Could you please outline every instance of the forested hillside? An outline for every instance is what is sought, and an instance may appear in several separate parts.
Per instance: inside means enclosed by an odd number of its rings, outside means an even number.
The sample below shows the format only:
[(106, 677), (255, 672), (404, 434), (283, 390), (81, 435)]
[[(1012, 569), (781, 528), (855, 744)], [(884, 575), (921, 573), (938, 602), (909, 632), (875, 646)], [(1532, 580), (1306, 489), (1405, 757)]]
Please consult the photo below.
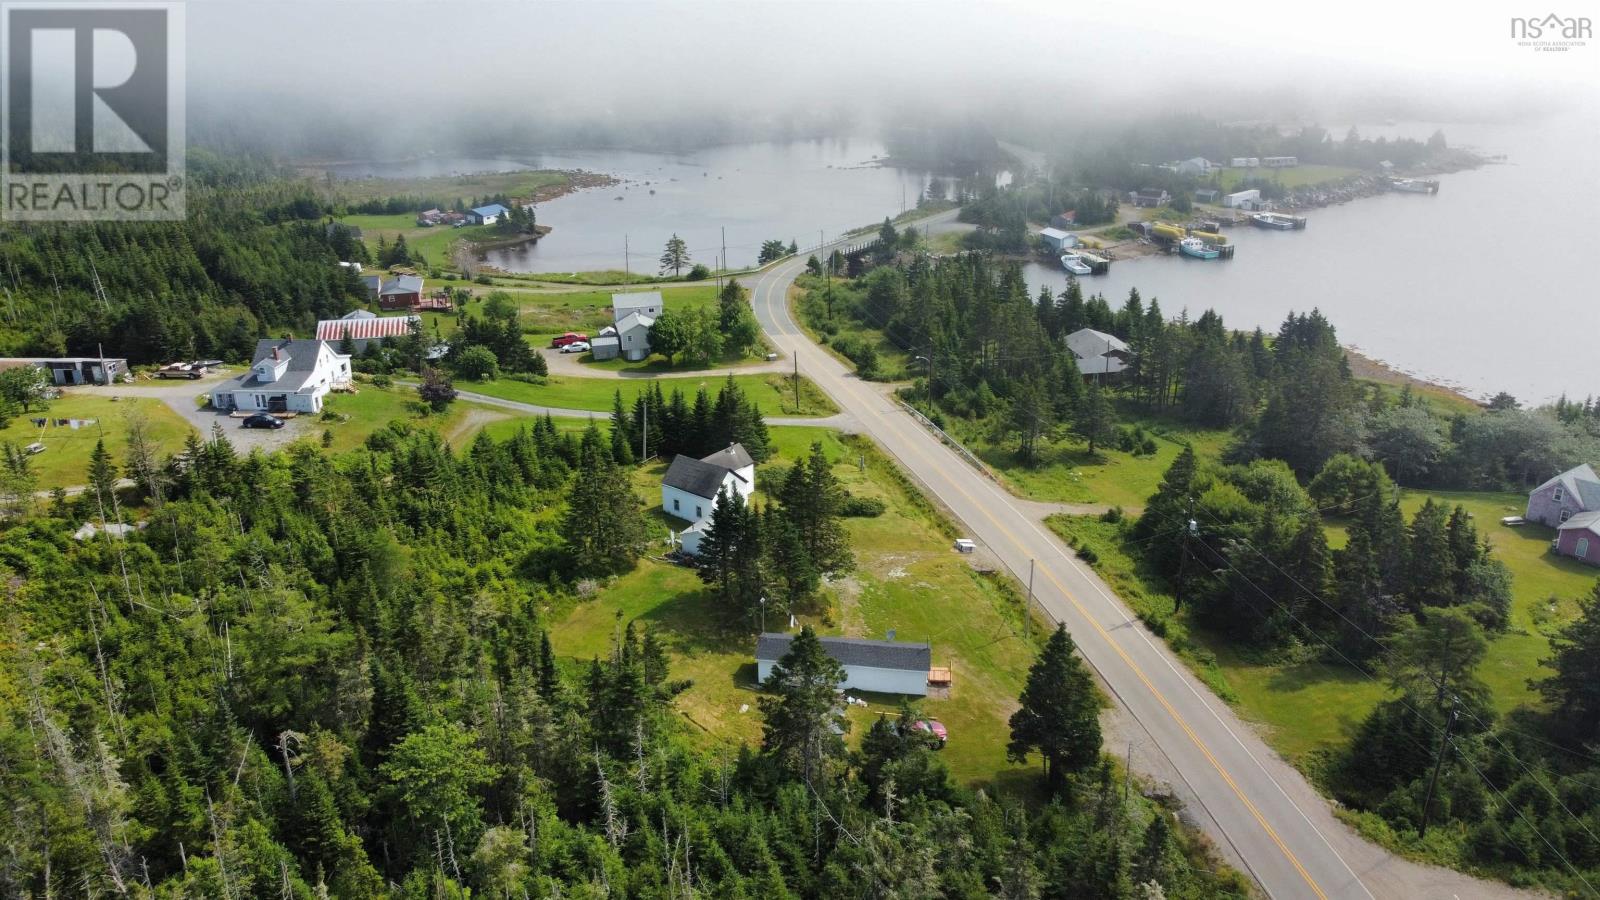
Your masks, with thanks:
[[(1051, 788), (974, 793), (955, 785), (923, 739), (883, 718), (850, 751), (836, 694), (837, 667), (803, 631), (759, 713), (765, 723), (760, 747), (709, 743), (673, 711), (678, 682), (663, 637), (646, 622), (618, 622), (608, 655), (572, 660), (546, 631), (551, 612), (581, 602), (595, 579), (634, 566), (641, 509), (609, 439), (592, 426), (579, 439), (543, 418), (500, 441), (482, 436), (458, 454), (430, 434), (395, 424), (337, 458), (307, 443), (278, 454), (239, 456), (220, 435), (190, 445), (164, 466), (97, 453), (88, 492), (0, 522), (0, 569), (5, 649), (0, 664), (0, 889), (6, 896), (371, 897), (726, 897), (1199, 897), (1241, 892), (1243, 884), (1190, 863), (1204, 858), (1166, 811), (1133, 794), (1099, 751), (1096, 693), (1062, 632), (1030, 676), (1012, 752), (1053, 760)], [(81, 521), (143, 523), (127, 540), (70, 538)], [(748, 628), (743, 613), (729, 610), (730, 628)], [(124, 468), (138, 487), (114, 488)]]
[(268, 165), (196, 151), (189, 156), (189, 217), (181, 222), (139, 223), (10, 224), (0, 232), (0, 355), (98, 354), (125, 357), (136, 364), (213, 356), (234, 361), (248, 356), (258, 337), (292, 328), (308, 330), (316, 319), (338, 317), (366, 298), (358, 279), (337, 262), (364, 259), (367, 251), (344, 230), (325, 228), (322, 207), (305, 184)]

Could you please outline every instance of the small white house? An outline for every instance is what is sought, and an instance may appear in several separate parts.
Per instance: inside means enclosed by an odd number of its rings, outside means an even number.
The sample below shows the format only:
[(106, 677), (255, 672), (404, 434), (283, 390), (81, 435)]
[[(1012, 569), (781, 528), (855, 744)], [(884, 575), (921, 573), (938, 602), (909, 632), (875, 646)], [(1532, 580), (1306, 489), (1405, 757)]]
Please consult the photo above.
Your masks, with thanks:
[(1129, 345), (1116, 336), (1085, 327), (1067, 336), (1064, 341), (1076, 358), (1081, 376), (1108, 376), (1117, 375), (1126, 370), (1131, 353)]
[(1297, 156), (1275, 156), (1273, 157), (1263, 157), (1259, 160), (1262, 168), (1287, 168), (1296, 167), (1299, 165)]
[(755, 463), (741, 444), (734, 443), (699, 460), (683, 454), (676, 456), (662, 479), (662, 509), (673, 516), (689, 522), (690, 526), (682, 531), (679, 536), (682, 551), (691, 555), (698, 553), (699, 542), (712, 518), (718, 493), (722, 490), (741, 495), (747, 502), (755, 487)]
[(1236, 168), (1254, 168), (1260, 166), (1260, 158), (1256, 157), (1233, 157), (1230, 162), (1231, 167)]
[(1223, 206), (1230, 208), (1245, 208), (1246, 204), (1261, 201), (1260, 189), (1249, 189), (1228, 194), (1223, 197)]
[(631, 313), (637, 313), (652, 318), (659, 316), (665, 307), (660, 290), (659, 291), (639, 292), (617, 293), (612, 295), (613, 317), (614, 322), (619, 322)]
[[(820, 637), (819, 641), (828, 655), (843, 666), (846, 674), (840, 688), (871, 692), (926, 696), (931, 659), (931, 644), (840, 637)], [(763, 633), (758, 638), (756, 652), (758, 681), (765, 684), (771, 675), (773, 667), (788, 652), (794, 636), (782, 633)]]
[(1079, 243), (1078, 236), (1072, 232), (1052, 227), (1041, 230), (1040, 236), (1050, 251), (1058, 253), (1066, 249), (1077, 247)]
[(1176, 169), (1179, 175), (1204, 177), (1209, 174), (1216, 166), (1204, 157), (1194, 157), (1183, 161), (1177, 164)]
[(644, 360), (650, 356), (649, 330), (655, 322), (654, 318), (636, 311), (629, 313), (616, 323), (616, 336), (622, 358), (632, 361)]
[(470, 213), (472, 221), (477, 224), (484, 225), (495, 224), (499, 219), (511, 211), (503, 205), (497, 203), (472, 209)]
[(266, 339), (258, 341), (250, 370), (217, 386), (212, 392), (212, 403), (217, 409), (251, 411), (316, 413), (321, 411), (323, 398), (333, 387), (349, 383), (351, 379), (351, 362), (349, 356), (337, 352), (332, 344), (319, 340)]

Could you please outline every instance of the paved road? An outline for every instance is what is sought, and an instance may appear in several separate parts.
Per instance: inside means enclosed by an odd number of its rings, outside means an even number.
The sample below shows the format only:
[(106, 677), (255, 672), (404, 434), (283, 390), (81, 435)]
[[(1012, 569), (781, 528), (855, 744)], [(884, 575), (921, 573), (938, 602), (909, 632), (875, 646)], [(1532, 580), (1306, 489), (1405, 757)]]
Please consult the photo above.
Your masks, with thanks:
[[(841, 363), (809, 341), (791, 319), (786, 293), (805, 262), (794, 259), (747, 278), (758, 320), (778, 349), (798, 357), (800, 371), (820, 386), (962, 523), (972, 536), (1018, 579), (1026, 582), (1031, 560), (1036, 561), (1035, 594), (1045, 612), (1065, 624), (1087, 660), (1161, 760), (1139, 768), (1159, 778), (1178, 778), (1173, 786), (1186, 796), (1196, 820), (1274, 898), (1402, 898), (1420, 900), (1527, 896), (1506, 887), (1402, 860), (1359, 838), (1333, 816), (1328, 802), (1177, 660), (1160, 640), (1150, 635), (1103, 582), (1035, 521), (1038, 511), (1019, 501), (947, 448), (879, 391), (855, 378)], [(947, 212), (929, 222), (936, 228), (955, 214)]]

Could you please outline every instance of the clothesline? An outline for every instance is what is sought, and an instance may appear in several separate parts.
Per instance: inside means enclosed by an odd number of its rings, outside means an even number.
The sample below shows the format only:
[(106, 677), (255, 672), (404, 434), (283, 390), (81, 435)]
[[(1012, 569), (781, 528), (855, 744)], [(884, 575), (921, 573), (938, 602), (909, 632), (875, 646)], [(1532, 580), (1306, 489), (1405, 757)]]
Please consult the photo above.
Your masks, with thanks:
[(43, 428), (48, 426), (61, 427), (66, 427), (72, 430), (76, 430), (96, 425), (98, 420), (94, 419), (56, 418), (52, 419), (39, 417), (30, 420), (34, 427)]

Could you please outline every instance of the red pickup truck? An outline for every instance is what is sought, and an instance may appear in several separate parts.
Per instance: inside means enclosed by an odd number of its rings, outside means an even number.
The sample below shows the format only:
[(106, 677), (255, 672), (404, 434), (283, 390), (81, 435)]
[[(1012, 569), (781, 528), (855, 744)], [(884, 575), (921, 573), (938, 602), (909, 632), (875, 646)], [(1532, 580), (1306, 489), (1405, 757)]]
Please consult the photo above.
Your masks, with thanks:
[(560, 348), (572, 343), (582, 341), (587, 343), (588, 337), (585, 333), (568, 332), (556, 337), (552, 341), (552, 347), (556, 348)]

